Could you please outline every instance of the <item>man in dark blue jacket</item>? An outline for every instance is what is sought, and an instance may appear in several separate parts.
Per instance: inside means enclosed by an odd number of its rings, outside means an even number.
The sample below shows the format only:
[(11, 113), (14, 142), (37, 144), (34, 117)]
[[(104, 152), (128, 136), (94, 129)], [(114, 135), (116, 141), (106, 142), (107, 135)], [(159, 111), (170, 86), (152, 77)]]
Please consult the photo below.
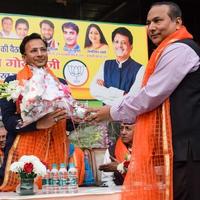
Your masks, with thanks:
[(129, 93), (127, 92), (136, 93), (140, 89), (143, 77), (144, 71), (144, 67), (140, 64), (131, 58), (130, 55), (132, 51), (133, 46), (133, 37), (131, 33), (127, 28), (123, 27), (119, 27), (112, 32), (112, 37), (113, 47), (116, 55), (116, 59), (108, 60), (105, 61), (100, 68), (99, 71), (94, 78), (91, 84), (90, 89), (91, 94), (97, 99), (100, 100), (107, 105), (113, 105), (114, 101), (118, 98), (123, 97), (123, 95)]

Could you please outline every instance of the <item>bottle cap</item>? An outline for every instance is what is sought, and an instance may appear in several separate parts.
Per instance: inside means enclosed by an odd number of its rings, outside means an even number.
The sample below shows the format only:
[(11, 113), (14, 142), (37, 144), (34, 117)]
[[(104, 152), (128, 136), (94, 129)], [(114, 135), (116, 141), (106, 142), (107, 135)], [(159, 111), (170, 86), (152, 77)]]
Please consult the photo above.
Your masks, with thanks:
[(69, 168), (75, 168), (75, 167), (74, 163), (70, 163), (68, 164)]
[(57, 164), (53, 163), (52, 166), (53, 169), (57, 169)]
[(65, 168), (66, 166), (66, 164), (65, 163), (61, 163), (60, 166), (60, 168)]

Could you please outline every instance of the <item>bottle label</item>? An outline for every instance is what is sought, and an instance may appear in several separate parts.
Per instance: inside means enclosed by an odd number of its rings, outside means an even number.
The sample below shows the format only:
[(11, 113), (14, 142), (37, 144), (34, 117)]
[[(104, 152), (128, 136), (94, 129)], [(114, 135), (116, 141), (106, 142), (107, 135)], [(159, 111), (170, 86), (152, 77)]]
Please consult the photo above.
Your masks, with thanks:
[(57, 179), (52, 179), (52, 185), (55, 186), (59, 184), (59, 180)]
[(75, 177), (69, 177), (69, 184), (72, 185), (77, 185), (77, 178)]
[(42, 179), (42, 185), (47, 185), (47, 179)]

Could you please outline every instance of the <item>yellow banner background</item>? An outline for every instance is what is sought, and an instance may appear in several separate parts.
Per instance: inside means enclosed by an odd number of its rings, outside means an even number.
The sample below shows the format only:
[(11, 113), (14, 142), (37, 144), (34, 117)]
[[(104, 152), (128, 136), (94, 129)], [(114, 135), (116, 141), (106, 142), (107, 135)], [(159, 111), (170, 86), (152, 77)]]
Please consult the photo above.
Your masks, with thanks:
[[(69, 62), (73, 60), (77, 60), (85, 65), (88, 73), (88, 77), (86, 81), (81, 85), (73, 85), (67, 80), (69, 85), (71, 88), (74, 98), (79, 99), (93, 99), (89, 92), (89, 88), (91, 81), (98, 70), (103, 61), (109, 59), (114, 59), (115, 55), (112, 46), (112, 42), (111, 37), (112, 31), (118, 27), (125, 27), (129, 29), (132, 33), (133, 37), (133, 49), (131, 53), (131, 57), (138, 62), (146, 66), (148, 59), (147, 41), (146, 30), (145, 26), (139, 25), (117, 24), (98, 22), (82, 21), (76, 20), (42, 17), (19, 15), (14, 15), (0, 14), (0, 21), (3, 17), (8, 16), (13, 19), (13, 32), (15, 32), (14, 25), (16, 20), (20, 18), (26, 19), (29, 23), (29, 30), (28, 34), (35, 32), (40, 33), (40, 29), (39, 24), (42, 20), (46, 19), (52, 21), (55, 27), (54, 32), (54, 39), (59, 42), (58, 50), (52, 51), (49, 52), (49, 62), (48, 64), (50, 67), (58, 77), (64, 78), (64, 66)], [(6, 73), (17, 73), (23, 66), (21, 55), (18, 48), (21, 42), (21, 39), (10, 39), (0, 38), (0, 69), (1, 79), (4, 79), (8, 74)], [(84, 49), (84, 45), (87, 26), (92, 23), (98, 24), (101, 29), (108, 43), (109, 48), (106, 53), (88, 53), (88, 51)], [(76, 55), (70, 55), (66, 53), (63, 49), (65, 43), (62, 30), (62, 24), (67, 22), (72, 22), (78, 25), (79, 29), (78, 44), (80, 45), (81, 51)], [(0, 31), (2, 28), (0, 26)]]

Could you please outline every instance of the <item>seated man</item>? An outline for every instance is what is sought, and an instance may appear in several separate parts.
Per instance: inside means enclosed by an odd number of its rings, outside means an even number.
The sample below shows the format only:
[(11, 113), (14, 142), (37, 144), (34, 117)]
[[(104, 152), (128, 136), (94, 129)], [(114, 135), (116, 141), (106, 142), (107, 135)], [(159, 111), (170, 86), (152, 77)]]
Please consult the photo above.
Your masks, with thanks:
[(131, 154), (132, 145), (134, 128), (134, 124), (129, 124), (121, 123), (120, 130), (120, 136), (114, 145), (110, 146), (106, 151), (104, 158), (104, 164), (99, 166), (99, 170), (103, 171), (102, 172), (102, 178), (101, 176), (102, 182), (102, 186), (107, 186), (122, 185), (125, 177), (125, 174), (121, 174), (117, 169), (118, 164), (123, 162), (129, 158)]

